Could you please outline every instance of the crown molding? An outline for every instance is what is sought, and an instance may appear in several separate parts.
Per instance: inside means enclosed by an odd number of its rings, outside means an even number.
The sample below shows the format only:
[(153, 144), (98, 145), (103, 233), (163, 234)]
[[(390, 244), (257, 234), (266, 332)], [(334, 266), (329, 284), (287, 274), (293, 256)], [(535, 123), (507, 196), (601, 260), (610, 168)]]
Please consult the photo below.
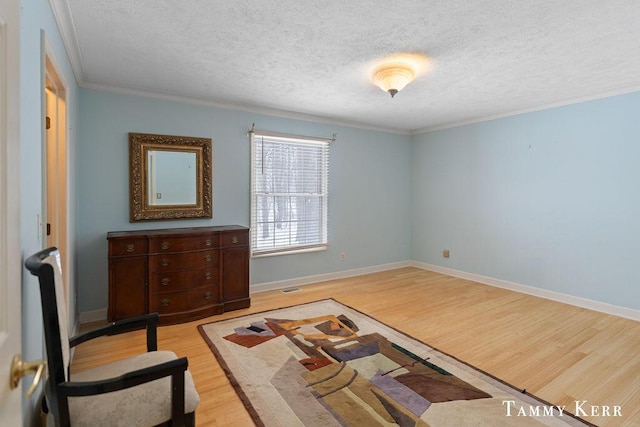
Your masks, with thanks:
[(509, 111), (492, 115), (478, 117), (472, 119), (442, 124), (413, 130), (409, 133), (414, 136), (437, 131), (474, 124), (490, 121), (513, 116), (550, 109), (591, 101), (638, 92), (640, 92), (640, 85), (632, 85), (613, 89), (593, 94), (569, 99), (552, 103), (540, 105), (523, 109)]
[(216, 101), (202, 98), (186, 97), (158, 91), (153, 91), (132, 86), (117, 85), (104, 83), (89, 82), (85, 82), (79, 85), (83, 88), (129, 95), (138, 96), (163, 100), (218, 108), (272, 116), (278, 117), (346, 127), (400, 135), (411, 136), (411, 131), (401, 129), (376, 126), (354, 121), (340, 120), (340, 119), (292, 111), (269, 108), (246, 104)]
[(49, 0), (49, 4), (61, 35), (62, 41), (76, 81), (80, 86), (86, 80), (83, 63), (75, 27), (68, 3), (68, 0)]

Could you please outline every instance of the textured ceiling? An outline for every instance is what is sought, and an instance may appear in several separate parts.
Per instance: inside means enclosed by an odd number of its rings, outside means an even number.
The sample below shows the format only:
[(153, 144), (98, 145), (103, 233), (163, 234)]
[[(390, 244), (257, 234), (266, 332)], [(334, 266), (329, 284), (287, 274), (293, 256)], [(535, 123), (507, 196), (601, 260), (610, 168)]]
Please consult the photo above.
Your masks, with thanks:
[[(407, 133), (485, 119), (597, 97), (640, 90), (640, 0), (476, 0), (398, 0), (383, 2), (356, 0), (345, 1), (277, 0), (51, 0), (80, 86), (133, 90), (186, 98), (243, 109), (324, 120)], [(370, 83), (369, 72), (377, 59), (399, 52), (423, 53), (429, 57), (429, 70), (393, 98)]]

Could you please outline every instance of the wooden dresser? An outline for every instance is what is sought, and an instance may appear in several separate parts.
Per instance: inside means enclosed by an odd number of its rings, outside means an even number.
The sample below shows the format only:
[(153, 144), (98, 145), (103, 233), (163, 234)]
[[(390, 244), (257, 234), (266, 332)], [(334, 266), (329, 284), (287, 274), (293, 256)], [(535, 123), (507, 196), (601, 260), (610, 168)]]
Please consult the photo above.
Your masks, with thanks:
[(241, 226), (217, 226), (136, 231), (112, 232), (107, 233), (109, 264), (109, 296), (108, 319), (114, 321), (147, 313), (158, 312), (161, 324), (184, 322), (250, 306), (249, 287), (249, 229)]

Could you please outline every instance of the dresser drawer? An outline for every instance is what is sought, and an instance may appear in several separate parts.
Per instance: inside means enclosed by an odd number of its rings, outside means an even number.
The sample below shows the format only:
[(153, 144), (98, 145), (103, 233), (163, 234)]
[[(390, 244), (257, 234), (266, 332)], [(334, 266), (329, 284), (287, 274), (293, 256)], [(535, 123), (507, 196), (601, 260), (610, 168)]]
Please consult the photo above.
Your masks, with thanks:
[(190, 310), (189, 301), (189, 291), (184, 291), (182, 292), (176, 292), (164, 294), (152, 294), (150, 301), (150, 312), (157, 312), (161, 315), (175, 313)]
[(182, 270), (207, 267), (213, 269), (218, 267), (219, 259), (218, 261), (219, 253), (217, 250), (212, 250), (208, 251), (204, 251), (159, 255), (149, 255), (149, 266), (151, 272), (161, 272)]
[(202, 250), (217, 248), (218, 246), (218, 234), (208, 234), (210, 235), (205, 235), (190, 237), (172, 237), (154, 238), (150, 240), (149, 246), (149, 251), (151, 254), (162, 253), (167, 253)]
[(173, 314), (181, 312), (190, 311), (195, 309), (217, 304), (219, 300), (218, 290), (213, 286), (179, 292), (152, 294), (150, 312), (157, 312), (161, 315), (166, 314)]
[(150, 280), (151, 293), (163, 293), (179, 291), (205, 286), (218, 286), (218, 270), (215, 268), (201, 268), (187, 271), (172, 271), (156, 273), (152, 274)]
[(109, 257), (124, 256), (145, 255), (147, 252), (147, 240), (144, 238), (125, 238), (121, 239), (113, 240), (109, 243)]
[(219, 291), (219, 287), (215, 286), (206, 287), (195, 289), (189, 292), (190, 304), (191, 308), (199, 308), (214, 304), (218, 304), (220, 300)]
[(249, 243), (249, 236), (248, 232), (244, 231), (234, 231), (230, 232), (224, 232), (220, 234), (220, 247), (241, 246), (247, 246)]

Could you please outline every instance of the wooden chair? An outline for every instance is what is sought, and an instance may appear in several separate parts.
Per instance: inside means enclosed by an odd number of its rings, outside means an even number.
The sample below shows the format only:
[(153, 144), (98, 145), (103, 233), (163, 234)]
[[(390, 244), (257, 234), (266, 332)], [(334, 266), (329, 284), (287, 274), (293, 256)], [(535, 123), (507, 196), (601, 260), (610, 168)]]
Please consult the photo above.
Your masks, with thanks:
[[(195, 412), (199, 399), (191, 374), (187, 369), (188, 362), (186, 357), (179, 358), (171, 351), (157, 351), (157, 313), (115, 322), (104, 327), (69, 339), (60, 264), (60, 253), (53, 247), (41, 251), (29, 257), (25, 262), (26, 268), (39, 279), (48, 367), (48, 377), (45, 387), (45, 397), (49, 413), (47, 425), (80, 427), (85, 426), (195, 426)], [(99, 336), (119, 334), (146, 327), (147, 352), (139, 355), (70, 375), (70, 348)]]

